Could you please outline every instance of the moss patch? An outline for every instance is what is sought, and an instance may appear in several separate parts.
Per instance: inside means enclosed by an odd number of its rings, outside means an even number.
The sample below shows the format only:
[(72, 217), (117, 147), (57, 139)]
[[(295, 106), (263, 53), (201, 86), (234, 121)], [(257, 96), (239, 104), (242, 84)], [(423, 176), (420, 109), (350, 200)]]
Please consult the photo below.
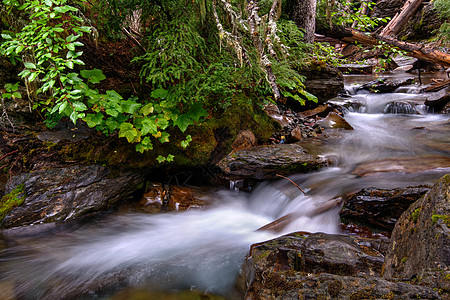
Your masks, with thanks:
[(432, 218), (433, 223), (432, 221), (433, 227), (439, 219), (443, 220), (444, 223), (449, 227), (450, 227), (450, 215), (433, 215)]
[(2, 221), (14, 208), (19, 206), (23, 203), (27, 196), (24, 192), (24, 184), (20, 184), (22, 185), (19, 185), (13, 190), (8, 194), (4, 195), (0, 201), (0, 221)]
[(418, 208), (411, 214), (411, 218), (414, 223), (418, 223), (416, 222), (418, 221), (421, 209), (419, 208)]

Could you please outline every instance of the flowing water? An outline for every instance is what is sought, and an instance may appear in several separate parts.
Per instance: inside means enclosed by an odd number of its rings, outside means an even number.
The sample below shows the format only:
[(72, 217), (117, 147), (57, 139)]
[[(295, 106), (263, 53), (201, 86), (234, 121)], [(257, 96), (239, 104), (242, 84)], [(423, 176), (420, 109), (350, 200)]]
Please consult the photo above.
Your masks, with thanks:
[[(308, 193), (306, 197), (286, 179), (262, 183), (251, 193), (226, 190), (211, 193), (208, 197), (212, 204), (207, 209), (154, 215), (131, 212), (108, 215), (85, 222), (60, 226), (32, 228), (22, 232), (4, 233), (0, 240), (0, 298), (23, 299), (107, 299), (110, 295), (127, 286), (169, 291), (194, 289), (219, 294), (232, 299), (231, 292), (241, 264), (252, 243), (260, 242), (288, 232), (301, 231), (340, 233), (338, 207), (319, 213), (314, 213), (318, 207), (337, 196), (366, 187), (397, 187), (427, 183), (431, 184), (450, 170), (439, 164), (440, 160), (449, 158), (450, 124), (448, 115), (427, 114), (422, 104), (424, 97), (414, 93), (417, 87), (412, 86), (390, 94), (355, 94), (347, 98), (338, 98), (333, 101), (349, 108), (344, 118), (354, 127), (354, 131), (331, 131), (326, 133), (334, 137), (320, 148), (321, 154), (334, 158), (334, 166), (315, 173), (294, 175), (290, 177)], [(279, 233), (256, 231), (259, 227), (293, 211), (298, 217)], [(392, 101), (411, 104), (414, 109), (387, 113), (386, 108)], [(369, 170), (361, 176), (357, 170), (362, 166)], [(412, 166), (394, 165), (403, 159)], [(348, 85), (350, 91), (355, 89)]]

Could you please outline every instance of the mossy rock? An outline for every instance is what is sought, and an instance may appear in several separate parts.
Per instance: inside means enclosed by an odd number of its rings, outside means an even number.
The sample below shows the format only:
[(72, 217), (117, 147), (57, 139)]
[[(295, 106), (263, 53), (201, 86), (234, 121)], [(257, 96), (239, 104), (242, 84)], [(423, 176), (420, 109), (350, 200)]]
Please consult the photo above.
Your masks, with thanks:
[(6, 216), (15, 208), (19, 206), (23, 203), (27, 196), (24, 192), (24, 184), (20, 184), (14, 189), (9, 193), (3, 196), (0, 201), (0, 224)]
[[(130, 144), (124, 139), (120, 139), (115, 136), (105, 137), (99, 133), (90, 139), (74, 143), (66, 143), (59, 152), (65, 160), (75, 160), (87, 163), (98, 163), (113, 166), (125, 165), (130, 168), (152, 168), (165, 166), (165, 164), (159, 164), (156, 159), (159, 155), (166, 156), (170, 154), (174, 155), (173, 167), (189, 167), (201, 165), (213, 164), (228, 154), (231, 150), (231, 144), (241, 130), (250, 129), (255, 135), (259, 143), (265, 143), (277, 128), (277, 124), (253, 101), (244, 95), (238, 95), (232, 100), (232, 104), (225, 110), (221, 112), (215, 112), (212, 117), (190, 127), (183, 134), (177, 127), (170, 130), (170, 142), (162, 144), (155, 142), (154, 149), (141, 154), (135, 151), (135, 144)], [(187, 135), (192, 135), (192, 140), (187, 148), (181, 147), (180, 142), (184, 140)]]

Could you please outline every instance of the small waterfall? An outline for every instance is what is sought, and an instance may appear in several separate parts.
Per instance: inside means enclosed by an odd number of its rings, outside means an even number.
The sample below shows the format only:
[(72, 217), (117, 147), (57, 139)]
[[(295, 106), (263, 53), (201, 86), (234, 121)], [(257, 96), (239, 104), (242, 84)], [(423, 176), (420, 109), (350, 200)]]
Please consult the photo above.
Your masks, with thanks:
[(410, 103), (403, 101), (394, 101), (396, 102), (391, 102), (386, 105), (383, 111), (386, 114), (416, 114), (417, 112), (415, 106)]

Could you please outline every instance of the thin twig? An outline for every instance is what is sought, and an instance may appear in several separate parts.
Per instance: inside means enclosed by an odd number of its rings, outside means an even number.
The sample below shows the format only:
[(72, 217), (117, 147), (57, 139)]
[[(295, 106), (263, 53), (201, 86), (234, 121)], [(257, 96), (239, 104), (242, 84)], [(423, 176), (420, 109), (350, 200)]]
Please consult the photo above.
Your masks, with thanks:
[(305, 192), (293, 181), (287, 177), (284, 176), (279, 174), (276, 174), (276, 176), (281, 177), (288, 180), (293, 184), (305, 195), (307, 195), (306, 192)]
[(2, 160), (7, 156), (15, 153), (19, 151), (20, 150), (17, 150), (10, 152), (4, 155), (0, 158), (0, 162)]

